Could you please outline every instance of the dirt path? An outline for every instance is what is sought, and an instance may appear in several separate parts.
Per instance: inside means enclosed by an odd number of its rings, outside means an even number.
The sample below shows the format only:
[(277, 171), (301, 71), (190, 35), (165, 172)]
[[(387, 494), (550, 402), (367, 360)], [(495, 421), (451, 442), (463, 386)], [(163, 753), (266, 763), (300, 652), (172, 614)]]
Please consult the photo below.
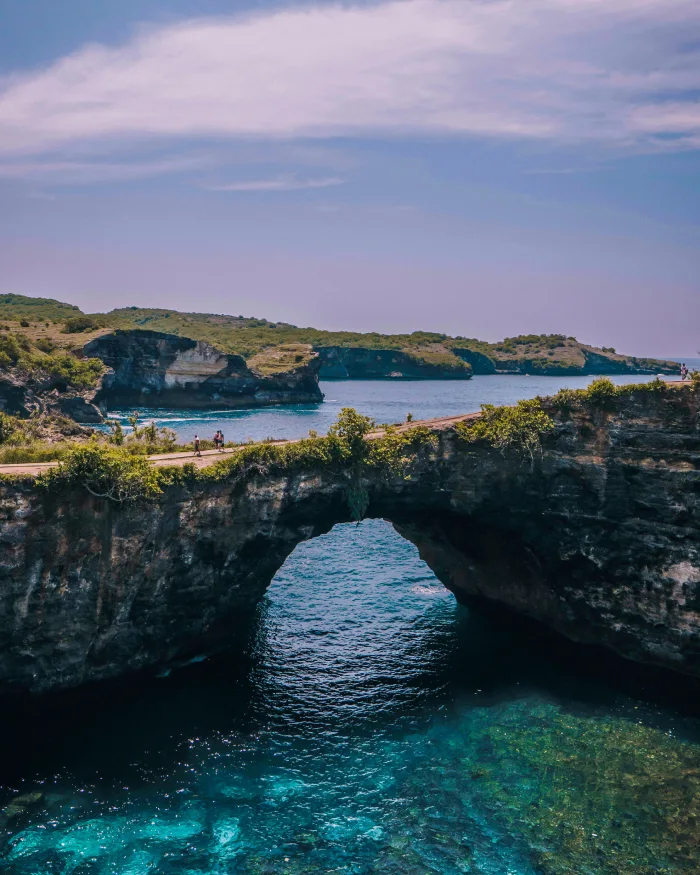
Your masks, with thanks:
[[(203, 450), (200, 456), (195, 456), (191, 451), (152, 455), (148, 458), (155, 467), (180, 466), (191, 462), (198, 468), (203, 468), (213, 464), (226, 456), (237, 452), (241, 448), (233, 447), (222, 451), (212, 450)], [(398, 431), (404, 431), (417, 426), (423, 426), (437, 430), (447, 428), (458, 422), (477, 417), (480, 413), (473, 413), (449, 417), (441, 417), (423, 420), (418, 420), (398, 426)], [(11, 474), (29, 476), (36, 476), (49, 469), (57, 466), (59, 462), (46, 462), (42, 463), (25, 463), (0, 465), (0, 474)], [(677, 387), (690, 386), (690, 381), (667, 381), (670, 386)], [(381, 436), (384, 431), (370, 432), (369, 439)], [(275, 441), (272, 445), (278, 445), (288, 441)]]
[[(186, 464), (193, 464), (198, 468), (205, 468), (238, 451), (240, 447), (227, 448), (222, 451), (214, 450), (203, 450), (200, 456), (195, 456), (192, 451), (150, 455), (149, 462), (156, 467), (179, 466)], [(0, 474), (11, 475), (36, 476), (47, 470), (57, 467), (59, 462), (54, 462), (9, 464), (0, 465)], [(480, 415), (481, 414), (465, 414), (458, 416), (437, 418), (406, 423), (399, 426), (397, 431), (405, 431), (417, 426), (423, 426), (438, 430), (448, 427), (455, 423)], [(378, 431), (370, 433), (369, 438), (376, 438), (382, 435), (384, 431)], [(284, 443), (293, 443), (297, 441), (274, 441), (270, 445), (280, 445)]]

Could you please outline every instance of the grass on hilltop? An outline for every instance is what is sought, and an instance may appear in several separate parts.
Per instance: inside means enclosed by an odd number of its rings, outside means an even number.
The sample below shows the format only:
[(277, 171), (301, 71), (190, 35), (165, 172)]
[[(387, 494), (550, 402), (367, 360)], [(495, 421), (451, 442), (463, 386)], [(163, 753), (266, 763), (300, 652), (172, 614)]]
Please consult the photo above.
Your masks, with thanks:
[[(96, 336), (117, 328), (152, 330), (208, 342), (223, 352), (240, 354), (260, 373), (277, 373), (307, 361), (313, 347), (351, 347), (401, 351), (428, 365), (463, 370), (470, 368), (459, 355), (460, 350), (482, 353), (502, 371), (527, 369), (528, 373), (550, 372), (554, 369), (559, 373), (576, 373), (585, 365), (587, 355), (595, 354), (610, 362), (612, 368), (627, 363), (632, 367), (658, 371), (676, 367), (671, 363), (654, 359), (623, 356), (610, 347), (598, 349), (563, 334), (520, 335), (492, 344), (474, 338), (422, 331), (399, 334), (366, 333), (343, 331), (327, 331), (238, 315), (191, 313), (165, 309), (129, 307), (114, 310), (105, 314), (83, 314), (78, 308), (49, 299), (4, 294), (0, 299), (0, 320), (8, 323), (11, 329), (25, 331), (33, 342), (41, 337), (48, 338), (59, 346), (77, 348)], [(297, 354), (305, 357), (303, 361), (296, 359)]]

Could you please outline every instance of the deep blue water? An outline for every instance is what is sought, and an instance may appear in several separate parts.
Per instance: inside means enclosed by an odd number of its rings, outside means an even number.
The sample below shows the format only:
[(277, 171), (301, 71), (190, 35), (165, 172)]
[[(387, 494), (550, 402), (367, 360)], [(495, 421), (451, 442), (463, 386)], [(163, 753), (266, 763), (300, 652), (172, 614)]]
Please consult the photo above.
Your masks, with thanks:
[[(700, 728), (697, 689), (550, 638), (508, 616), (458, 606), (407, 542), (382, 520), (366, 520), (300, 545), (279, 571), (256, 615), (231, 630), (231, 650), (160, 677), (104, 687), (56, 703), (19, 705), (4, 713), (0, 729), (0, 805), (16, 794), (43, 793), (5, 825), (10, 841), (0, 853), (0, 871), (22, 875), (205, 875), (279, 873), (550, 875), (671, 875), (700, 872)], [(484, 383), (325, 384), (334, 408), (299, 413), (259, 411), (235, 420), (263, 430), (323, 428), (340, 405), (351, 404), (381, 420), (462, 411), (466, 402), (505, 401), (544, 390), (525, 378), (484, 378)]]

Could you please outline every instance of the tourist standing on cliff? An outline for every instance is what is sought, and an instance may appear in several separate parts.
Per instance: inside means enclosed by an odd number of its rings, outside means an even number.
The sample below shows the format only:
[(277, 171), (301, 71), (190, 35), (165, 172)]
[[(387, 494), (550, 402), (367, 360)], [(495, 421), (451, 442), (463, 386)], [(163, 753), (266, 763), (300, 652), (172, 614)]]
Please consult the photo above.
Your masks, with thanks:
[(195, 434), (193, 443), (194, 445), (194, 454), (195, 456), (199, 456), (201, 455), (200, 446), (200, 441), (199, 436)]

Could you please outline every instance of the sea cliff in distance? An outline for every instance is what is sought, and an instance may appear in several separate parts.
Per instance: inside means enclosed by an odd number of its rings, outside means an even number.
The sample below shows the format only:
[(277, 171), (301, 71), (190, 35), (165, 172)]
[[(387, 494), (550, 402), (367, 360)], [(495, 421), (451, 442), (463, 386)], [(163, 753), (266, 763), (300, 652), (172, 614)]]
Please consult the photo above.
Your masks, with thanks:
[[(407, 334), (332, 332), (250, 317), (131, 307), (87, 315), (77, 307), (51, 299), (0, 294), (0, 409), (26, 416), (46, 387), (72, 408), (82, 405), (213, 406), (239, 407), (321, 401), (318, 379), (468, 379), (474, 374), (514, 373), (547, 375), (672, 374), (678, 370), (677, 362), (621, 355), (611, 348), (597, 348), (564, 334), (523, 335), (492, 344), (472, 338), (419, 331)], [(76, 360), (99, 359), (111, 370), (101, 378), (75, 367)], [(66, 390), (83, 392), (80, 399), (63, 397)], [(84, 409), (82, 421), (89, 421), (96, 411)], [(30, 383), (31, 397), (24, 390)]]
[(34, 323), (52, 335), (59, 333), (59, 341), (74, 348), (110, 330), (146, 329), (207, 342), (223, 353), (241, 355), (252, 369), (265, 373), (278, 373), (299, 362), (298, 356), (318, 352), (321, 361), (320, 378), (465, 378), (471, 374), (522, 373), (554, 375), (641, 374), (676, 373), (678, 362), (620, 354), (613, 348), (597, 348), (564, 334), (522, 335), (491, 343), (472, 338), (419, 331), (396, 335), (319, 330), (256, 318), (131, 307), (113, 310), (105, 314), (84, 314), (75, 306), (48, 299), (6, 294), (0, 296), (0, 321), (16, 323), (11, 328), (21, 330), (20, 321)]

